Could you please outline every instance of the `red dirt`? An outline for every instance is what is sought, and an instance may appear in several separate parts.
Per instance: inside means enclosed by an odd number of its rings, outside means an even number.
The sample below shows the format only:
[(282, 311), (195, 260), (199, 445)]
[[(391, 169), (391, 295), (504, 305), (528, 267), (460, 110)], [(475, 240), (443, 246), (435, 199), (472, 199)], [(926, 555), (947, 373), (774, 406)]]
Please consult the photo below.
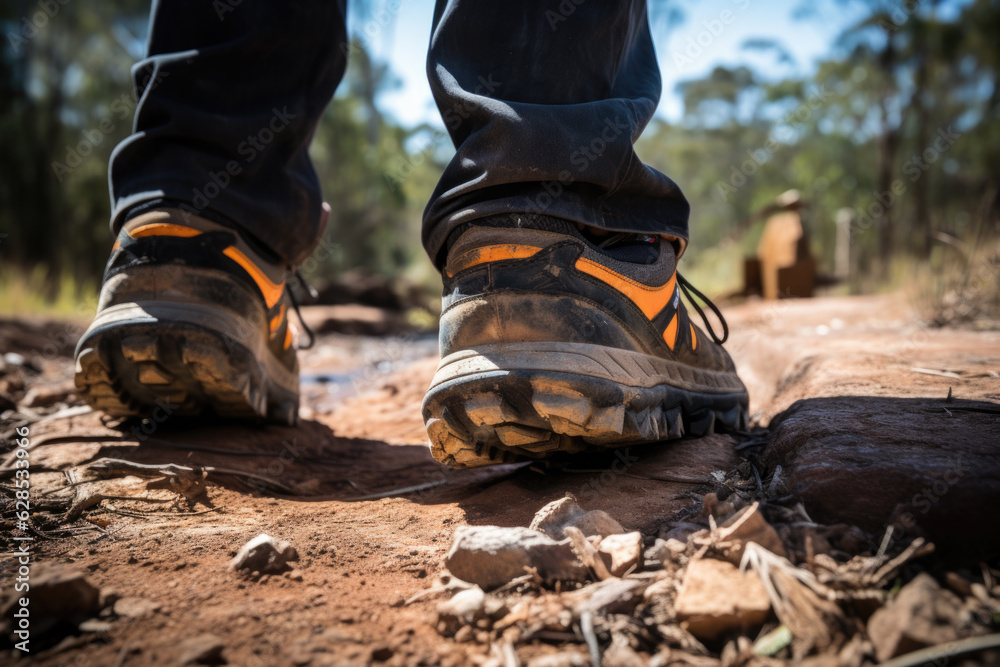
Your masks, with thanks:
[[(427, 455), (418, 405), (434, 368), (434, 358), (408, 359), (406, 351), (422, 344), (406, 337), (401, 344), (333, 336), (304, 358), (304, 374), (345, 372), (371, 349), (396, 363), (391, 373), (368, 372), (340, 384), (362, 390), (346, 399), (316, 383), (305, 387), (307, 421), (298, 429), (224, 424), (177, 432), (167, 425), (144, 440), (105, 426), (94, 412), (32, 423), (33, 462), (52, 471), (104, 456), (144, 461), (235, 467), (270, 477), (282, 486), (255, 490), (231, 476), (209, 476), (204, 495), (194, 498), (189, 509), (206, 513), (186, 516), (187, 506), (153, 506), (136, 500), (108, 500), (85, 515), (94, 529), (33, 543), (35, 563), (80, 569), (98, 587), (160, 603), (160, 610), (138, 619), (114, 619), (108, 632), (85, 635), (80, 643), (42, 655), (43, 639), (33, 643), (33, 665), (124, 665), (175, 664), (182, 640), (209, 631), (223, 640), (227, 662), (240, 665), (469, 664), (485, 655), (483, 646), (444, 639), (431, 626), (435, 599), (430, 596), (407, 606), (402, 602), (430, 587), (457, 525), (468, 524), (526, 525), (537, 508), (570, 490), (586, 509), (603, 508), (627, 528), (654, 534), (672, 515), (701, 501), (697, 483), (653, 480), (649, 477), (698, 480), (736, 463), (731, 438), (715, 436), (628, 455), (627, 468), (611, 459), (581, 461), (575, 472), (537, 472), (521, 467), (453, 473), (441, 470)], [(925, 328), (899, 297), (887, 296), (746, 304), (726, 310), (733, 336), (729, 344), (762, 424), (800, 398), (832, 396), (944, 397), (950, 388), (956, 398), (1000, 402), (1000, 332)], [(231, 573), (226, 566), (239, 547), (263, 531), (298, 548), (300, 581), (283, 574), (252, 581)], [(56, 386), (72, 377), (68, 349), (46, 360), (35, 342), (60, 325), (34, 323), (31, 332), (0, 322), (11, 349), (39, 359), (44, 372), (26, 383)], [(3, 560), (3, 581), (10, 582), (12, 559)], [(175, 512), (172, 516), (130, 516), (146, 511)], [(411, 494), (397, 491), (417, 484), (429, 487)], [(351, 499), (382, 492), (391, 496), (373, 500)], [(546, 649), (528, 646), (521, 659)], [(338, 357), (337, 346), (354, 351)]]

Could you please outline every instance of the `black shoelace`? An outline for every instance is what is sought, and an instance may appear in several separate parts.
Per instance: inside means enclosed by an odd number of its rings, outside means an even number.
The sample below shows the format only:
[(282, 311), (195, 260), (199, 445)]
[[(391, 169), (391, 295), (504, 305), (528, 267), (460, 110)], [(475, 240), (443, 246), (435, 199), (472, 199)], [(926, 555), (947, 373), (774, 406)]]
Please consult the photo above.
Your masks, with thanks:
[[(678, 284), (688, 301), (695, 309), (701, 317), (705, 325), (706, 329), (717, 344), (722, 345), (727, 341), (729, 333), (728, 326), (721, 312), (715, 304), (697, 289), (678, 272), (677, 277)], [(692, 296), (692, 292), (700, 298), (715, 314), (721, 322), (723, 330), (723, 335), (721, 340), (717, 335), (704, 312)]]
[[(304, 331), (309, 337), (309, 342), (304, 345), (299, 345), (296, 341), (296, 349), (301, 350), (306, 350), (312, 348), (315, 342), (315, 335), (305, 322), (301, 314), (300, 306), (293, 290), (289, 287), (288, 292), (290, 299), (299, 321)], [(311, 298), (316, 299), (319, 293), (310, 285), (307, 282), (299, 269), (295, 269), (294, 274), (302, 288)]]

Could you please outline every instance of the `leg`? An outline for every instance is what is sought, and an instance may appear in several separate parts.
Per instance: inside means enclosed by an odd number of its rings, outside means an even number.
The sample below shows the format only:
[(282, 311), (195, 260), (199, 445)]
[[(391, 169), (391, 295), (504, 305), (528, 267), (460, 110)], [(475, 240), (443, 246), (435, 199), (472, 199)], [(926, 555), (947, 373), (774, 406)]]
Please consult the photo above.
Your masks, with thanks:
[(317, 123), (346, 67), (345, 0), (285, 3), (263, 2), (224, 3), (193, 0), (154, 2), (148, 56), (133, 69), (139, 101), (134, 134), (115, 149), (110, 169), (116, 239), (105, 274), (97, 316), (77, 345), (77, 392), (94, 406), (114, 416), (144, 416), (159, 422), (171, 415), (197, 415), (209, 408), (222, 416), (296, 420), (298, 408), (298, 365), (288, 318), (294, 303), (285, 282), (288, 269), (306, 257), (318, 239), (324, 207), (307, 148)]
[[(449, 234), (464, 221), (507, 212), (544, 214), (608, 230), (660, 233), (687, 238), (688, 204), (677, 186), (667, 177), (641, 163), (632, 146), (653, 115), (659, 99), (661, 83), (643, 0), (540, 3), (529, 0), (511, 0), (500, 3), (437, 0), (427, 68), (432, 90), (457, 151), (426, 208), (423, 237), (430, 256), (440, 264), (440, 253)], [(575, 8), (566, 16), (557, 8)]]
[(642, 164), (632, 145), (654, 112), (661, 87), (643, 1), (561, 3), (573, 13), (559, 14), (554, 3), (513, 0), (502, 3), (438, 0), (428, 66), (432, 88), (457, 150), (425, 212), (423, 243), (445, 277), (440, 339), (442, 359), (422, 407), (433, 455), (448, 466), (469, 467), (519, 459), (546, 458), (588, 449), (622, 447), (745, 426), (748, 395), (718, 337), (710, 338), (691, 321), (679, 294), (689, 288), (677, 271), (677, 259), (687, 236), (688, 204), (672, 180)]
[(113, 209), (112, 228), (117, 234), (131, 207), (162, 198), (186, 204), (185, 210), (221, 215), (274, 251), (286, 264), (295, 265), (305, 258), (317, 241), (322, 201), (318, 182), (307, 152), (314, 130), (346, 67), (346, 0), (303, 2), (244, 2), (237, 4), (191, 0), (161, 0), (153, 3), (147, 58), (133, 68), (138, 104), (135, 115), (135, 133), (116, 148), (109, 168)]

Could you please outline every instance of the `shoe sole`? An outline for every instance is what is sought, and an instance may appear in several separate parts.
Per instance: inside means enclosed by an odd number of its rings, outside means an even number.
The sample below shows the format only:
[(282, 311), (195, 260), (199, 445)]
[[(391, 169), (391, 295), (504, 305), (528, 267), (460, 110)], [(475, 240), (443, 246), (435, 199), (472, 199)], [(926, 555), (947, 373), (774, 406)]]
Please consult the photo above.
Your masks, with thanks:
[(298, 374), (283, 367), (270, 351), (258, 328), (227, 311), (198, 304), (163, 302), (136, 302), (116, 305), (101, 311), (78, 344), (76, 356), (76, 385), (79, 395), (95, 408), (118, 417), (153, 417), (158, 423), (171, 416), (197, 416), (209, 408), (221, 417), (244, 419), (266, 419), (295, 425), (298, 417)]
[(705, 371), (657, 357), (590, 344), (558, 343), (492, 345), (456, 353), (443, 359), (423, 403), (422, 410), (434, 459), (452, 468), (466, 468), (531, 459), (547, 458), (557, 454), (606, 449), (713, 433), (721, 429), (745, 429), (748, 422), (748, 395), (735, 374)]

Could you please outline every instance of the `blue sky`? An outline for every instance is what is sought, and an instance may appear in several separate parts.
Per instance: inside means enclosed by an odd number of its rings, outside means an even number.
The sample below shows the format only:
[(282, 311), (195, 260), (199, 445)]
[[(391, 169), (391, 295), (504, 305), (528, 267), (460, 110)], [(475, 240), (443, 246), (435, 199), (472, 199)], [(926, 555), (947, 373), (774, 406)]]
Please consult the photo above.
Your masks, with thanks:
[[(799, 3), (773, 0), (677, 0), (673, 4), (684, 12), (685, 21), (668, 34), (655, 30), (654, 35), (663, 82), (663, 94), (658, 110), (659, 117), (674, 121), (681, 117), (681, 101), (675, 92), (675, 85), (683, 79), (702, 76), (718, 65), (753, 64), (763, 74), (778, 77), (812, 72), (817, 59), (826, 56), (840, 31), (860, 18), (859, 7), (845, 8), (836, 3), (815, 2), (815, 16), (793, 21), (792, 13)], [(406, 126), (427, 122), (442, 127), (426, 82), (424, 65), (432, 18), (433, 0), (373, 0), (371, 14), (363, 20), (352, 20), (351, 30), (362, 37), (379, 58), (386, 60), (401, 83), (399, 89), (384, 94), (380, 100), (384, 109)], [(781, 42), (794, 60), (793, 64), (783, 63), (771, 52), (750, 51), (740, 48), (747, 39), (773, 39)]]

